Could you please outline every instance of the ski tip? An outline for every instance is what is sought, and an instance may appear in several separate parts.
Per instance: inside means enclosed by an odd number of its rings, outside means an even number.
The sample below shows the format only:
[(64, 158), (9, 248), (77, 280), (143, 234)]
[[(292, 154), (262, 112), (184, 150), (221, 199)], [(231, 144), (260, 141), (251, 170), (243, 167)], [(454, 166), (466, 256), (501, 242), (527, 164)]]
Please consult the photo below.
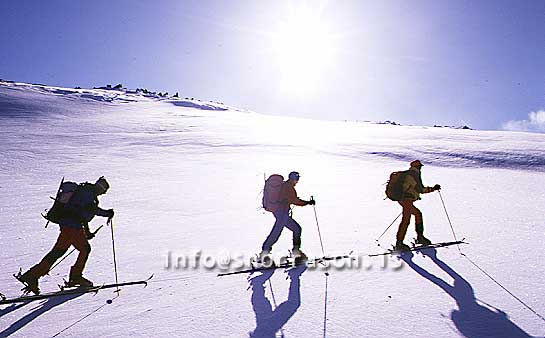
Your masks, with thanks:
[(145, 280), (144, 281), (144, 288), (148, 286), (148, 282), (154, 277), (154, 273), (153, 273)]

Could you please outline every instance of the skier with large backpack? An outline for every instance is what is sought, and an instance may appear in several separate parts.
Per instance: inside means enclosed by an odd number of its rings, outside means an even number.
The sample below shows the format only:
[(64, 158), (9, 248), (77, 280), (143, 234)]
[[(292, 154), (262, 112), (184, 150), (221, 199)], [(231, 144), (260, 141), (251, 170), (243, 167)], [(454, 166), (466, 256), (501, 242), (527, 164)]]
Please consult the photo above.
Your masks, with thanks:
[(54, 246), (40, 262), (21, 275), (16, 277), (26, 286), (26, 290), (39, 295), (38, 279), (47, 274), (55, 262), (73, 245), (79, 252), (76, 262), (71, 268), (67, 286), (93, 286), (92, 282), (82, 276), (91, 248), (88, 240), (94, 235), (89, 231), (89, 223), (96, 215), (111, 218), (115, 215), (113, 209), (105, 210), (98, 207), (99, 202), (97, 197), (106, 193), (110, 186), (104, 177), (100, 177), (95, 183), (86, 183), (62, 182), (58, 192), (53, 206), (44, 217), (51, 222), (59, 224), (60, 228), (60, 233)]
[(259, 256), (259, 261), (271, 253), (272, 247), (278, 240), (284, 227), (290, 229), (293, 234), (293, 246), (292, 253), (295, 258), (302, 261), (308, 257), (301, 250), (301, 237), (302, 227), (291, 217), (291, 205), (303, 206), (310, 205), (315, 205), (315, 201), (312, 199), (308, 201), (302, 200), (298, 197), (295, 187), (300, 178), (300, 174), (294, 171), (289, 174), (287, 182), (281, 175), (272, 175), (266, 180), (263, 195), (263, 206), (265, 210), (272, 212), (275, 218), (275, 222), (271, 231), (262, 246), (262, 250)]
[(395, 250), (402, 251), (410, 250), (409, 246), (403, 243), (412, 215), (415, 215), (415, 225), (417, 236), (416, 243), (423, 245), (430, 245), (431, 241), (424, 236), (423, 216), (420, 210), (414, 206), (414, 202), (421, 199), (419, 194), (429, 193), (435, 191), (440, 190), (441, 186), (437, 184), (432, 187), (425, 187), (422, 182), (421, 175), (421, 169), (423, 165), (418, 159), (410, 163), (410, 169), (405, 171), (397, 172), (393, 172), (390, 176), (386, 189), (386, 194), (389, 199), (396, 201), (402, 206), (402, 218), (397, 232)]

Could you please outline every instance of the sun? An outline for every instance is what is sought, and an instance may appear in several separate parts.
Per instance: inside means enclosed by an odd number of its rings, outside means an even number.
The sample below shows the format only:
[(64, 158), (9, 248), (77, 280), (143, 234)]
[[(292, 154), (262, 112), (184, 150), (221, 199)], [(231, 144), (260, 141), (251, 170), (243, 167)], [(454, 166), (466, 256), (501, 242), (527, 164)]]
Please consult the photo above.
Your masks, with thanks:
[(297, 10), (292, 11), (291, 15), (285, 20), (281, 24), (274, 40), (274, 49), (281, 76), (281, 82), (282, 89), (292, 92), (305, 93), (311, 92), (322, 78), (325, 69), (331, 64), (333, 47), (330, 30), (321, 17), (320, 13), (307, 8), (302, 8)]

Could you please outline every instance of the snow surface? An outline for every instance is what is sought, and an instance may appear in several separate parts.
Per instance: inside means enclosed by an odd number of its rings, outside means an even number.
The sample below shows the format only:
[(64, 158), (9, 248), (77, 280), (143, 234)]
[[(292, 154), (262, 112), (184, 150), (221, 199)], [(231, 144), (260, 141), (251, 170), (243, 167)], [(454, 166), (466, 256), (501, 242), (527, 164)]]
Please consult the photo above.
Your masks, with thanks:
[[(115, 208), (115, 240), (120, 281), (130, 281), (155, 276), (147, 287), (124, 287), (117, 299), (111, 290), (0, 307), (0, 337), (432, 337), (544, 337), (545, 294), (544, 279), (545, 134), (388, 125), (357, 122), (331, 122), (261, 115), (210, 102), (155, 97), (122, 90), (73, 89), (0, 82), (0, 291), (7, 296), (18, 296), (21, 285), (10, 275), (37, 263), (54, 243), (59, 230), (53, 223), (46, 230), (40, 213), (49, 208), (61, 177), (77, 182), (92, 181), (104, 174), (113, 185), (108, 194), (100, 198), (102, 208)], [(259, 209), (264, 174), (286, 173), (297, 169), (302, 175), (297, 188), (300, 198), (314, 197), (326, 254), (350, 253), (363, 259), (364, 267), (340, 270), (300, 269), (253, 274), (216, 277), (219, 269), (165, 269), (168, 253), (175, 257), (201, 252), (202, 256), (251, 255), (258, 252), (273, 223), (273, 216)], [(424, 162), (423, 178), (426, 185), (441, 184), (443, 197), (458, 238), (465, 238), (470, 244), (461, 246), (463, 257), (455, 246), (423, 254), (418, 253), (403, 262), (394, 257), (367, 258), (367, 254), (380, 252), (394, 241), (397, 221), (376, 246), (375, 240), (401, 211), (399, 205), (384, 199), (384, 183), (392, 170), (404, 170), (415, 157)], [(110, 228), (104, 227), (95, 238), (85, 275), (99, 284), (114, 282)], [(424, 214), (427, 236), (436, 242), (454, 238), (438, 194), (431, 193), (417, 203)], [(303, 249), (311, 256), (321, 256), (315, 216), (311, 206), (294, 209), (294, 217), (303, 226)], [(55, 290), (75, 259), (75, 254), (40, 281), (43, 292)], [(288, 253), (292, 235), (286, 229), (273, 251), (278, 256)], [(93, 229), (105, 222), (99, 216), (90, 224)], [(406, 240), (415, 236), (412, 224)]]

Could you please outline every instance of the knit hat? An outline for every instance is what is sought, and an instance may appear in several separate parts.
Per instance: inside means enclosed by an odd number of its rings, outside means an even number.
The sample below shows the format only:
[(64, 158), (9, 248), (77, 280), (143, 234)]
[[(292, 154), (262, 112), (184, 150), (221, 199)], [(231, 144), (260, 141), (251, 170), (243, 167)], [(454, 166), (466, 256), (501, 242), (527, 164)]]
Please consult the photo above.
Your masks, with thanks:
[(411, 168), (412, 167), (421, 168), (423, 165), (420, 160), (415, 160), (410, 163)]
[(293, 181), (299, 180), (300, 176), (301, 175), (297, 172), (295, 171), (291, 171), (293, 172), (290, 172), (289, 176), (289, 180), (295, 180)]
[(107, 181), (104, 177), (105, 176), (101, 176), (95, 183), (95, 185), (101, 189), (102, 191), (106, 192), (110, 187), (109, 183)]

